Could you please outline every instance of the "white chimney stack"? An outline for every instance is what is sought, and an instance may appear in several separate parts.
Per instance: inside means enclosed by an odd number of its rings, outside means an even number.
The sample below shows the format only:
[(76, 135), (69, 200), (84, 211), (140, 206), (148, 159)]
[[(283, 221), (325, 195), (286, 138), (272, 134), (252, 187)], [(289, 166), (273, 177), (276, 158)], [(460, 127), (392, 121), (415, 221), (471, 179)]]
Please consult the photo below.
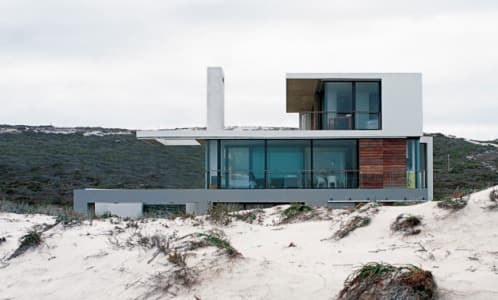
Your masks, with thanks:
[(208, 67), (207, 72), (207, 131), (215, 131), (224, 130), (224, 78), (223, 69), (220, 67)]

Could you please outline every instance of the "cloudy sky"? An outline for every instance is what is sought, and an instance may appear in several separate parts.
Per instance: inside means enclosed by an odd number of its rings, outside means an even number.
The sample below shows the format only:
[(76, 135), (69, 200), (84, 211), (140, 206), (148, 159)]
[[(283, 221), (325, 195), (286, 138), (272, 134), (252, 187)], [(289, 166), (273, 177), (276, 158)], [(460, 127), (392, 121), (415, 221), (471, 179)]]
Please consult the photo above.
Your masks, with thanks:
[(30, 0), (0, 0), (0, 124), (51, 124), (55, 126), (98, 126), (149, 129), (205, 125), (206, 66), (223, 66), (226, 79), (226, 125), (264, 125), (297, 126), (297, 116), (285, 114), (285, 72), (422, 72), (424, 83), (424, 130), (480, 139), (498, 139), (498, 0), (423, 0), (409, 1), (389, 0), (341, 1), (329, 0), (283, 1), (261, 0), (235, 1), (193, 0)]

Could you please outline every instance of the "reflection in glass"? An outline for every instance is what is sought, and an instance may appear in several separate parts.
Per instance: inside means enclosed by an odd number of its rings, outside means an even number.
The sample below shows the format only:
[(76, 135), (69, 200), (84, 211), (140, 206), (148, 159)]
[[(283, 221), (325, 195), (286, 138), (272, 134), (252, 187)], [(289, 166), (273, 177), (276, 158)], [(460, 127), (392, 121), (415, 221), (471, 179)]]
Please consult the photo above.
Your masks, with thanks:
[(250, 189), (263, 188), (265, 187), (264, 160), (264, 140), (221, 140), (221, 188), (239, 188)]
[(358, 174), (357, 170), (358, 166), (357, 155), (357, 140), (314, 140), (313, 147), (313, 186), (316, 188), (354, 188), (358, 187)]
[(311, 166), (310, 161), (311, 156), (310, 151), (310, 140), (268, 140), (267, 145), (267, 153), (268, 183), (267, 181), (268, 188), (306, 188), (310, 186), (310, 170)]

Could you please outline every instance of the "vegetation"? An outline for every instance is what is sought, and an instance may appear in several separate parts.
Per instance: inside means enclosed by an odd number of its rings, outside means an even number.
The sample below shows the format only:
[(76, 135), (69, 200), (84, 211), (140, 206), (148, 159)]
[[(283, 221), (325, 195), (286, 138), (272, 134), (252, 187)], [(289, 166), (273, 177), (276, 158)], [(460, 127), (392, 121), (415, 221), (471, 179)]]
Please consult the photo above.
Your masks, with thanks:
[(6, 237), (0, 237), (0, 245), (4, 243), (5, 241), (6, 243)]
[(295, 219), (299, 216), (307, 212), (309, 212), (313, 210), (313, 208), (307, 205), (299, 203), (294, 203), (281, 212), (282, 218), (281, 223), (287, 223)]
[(216, 247), (221, 250), (222, 250), (226, 253), (228, 257), (233, 258), (241, 256), (241, 253), (232, 246), (229, 241), (219, 234), (215, 233), (217, 232), (213, 232), (211, 233), (198, 233), (197, 236), (203, 238), (204, 242), (208, 245)]
[[(459, 138), (451, 137), (440, 134), (432, 134), (434, 145), (434, 199), (441, 200), (451, 198), (457, 193), (467, 194), (474, 191), (483, 189), (498, 183), (498, 148), (491, 146), (478, 145), (470, 143), (463, 139)], [(449, 166), (448, 163), (448, 155), (449, 157)]]
[(430, 271), (426, 271), (412, 265), (398, 266), (382, 263), (369, 263), (355, 270), (346, 280), (343, 288), (338, 295), (338, 299), (342, 300), (371, 299), (421, 300), (430, 299), (437, 299), (437, 285)]
[(333, 237), (338, 240), (343, 238), (349, 235), (350, 233), (358, 228), (366, 226), (370, 224), (371, 220), (371, 218), (367, 216), (355, 216), (351, 219), (335, 233)]
[(208, 219), (212, 222), (216, 224), (225, 226), (229, 225), (232, 221), (232, 212), (237, 209), (234, 206), (226, 204), (219, 203), (215, 205), (212, 205), (208, 210)]
[[(26, 204), (54, 204), (68, 206), (72, 205), (73, 190), (87, 188), (203, 188), (203, 179), (204, 160), (203, 146), (189, 146), (167, 147), (155, 142), (138, 140), (133, 131), (123, 135), (85, 136), (81, 133), (67, 134), (50, 134), (29, 131), (20, 133), (4, 133), (0, 135), (0, 198)], [(109, 129), (93, 128), (92, 130), (112, 131)]]
[(42, 232), (35, 230), (31, 230), (19, 239), (20, 244), (18, 248), (14, 251), (8, 259), (10, 260), (23, 254), (30, 249), (38, 247), (42, 242)]
[(492, 189), (489, 194), (489, 200), (492, 202), (498, 202), (498, 190), (496, 189)]
[(416, 228), (422, 224), (421, 217), (409, 214), (399, 214), (396, 219), (391, 225), (391, 230), (397, 232), (402, 232), (406, 235), (415, 235), (420, 233), (421, 231), (420, 229)]
[(455, 211), (462, 209), (467, 205), (467, 201), (465, 199), (461, 198), (450, 198), (452, 199), (447, 199), (440, 201), (437, 203), (437, 207), (444, 209)]

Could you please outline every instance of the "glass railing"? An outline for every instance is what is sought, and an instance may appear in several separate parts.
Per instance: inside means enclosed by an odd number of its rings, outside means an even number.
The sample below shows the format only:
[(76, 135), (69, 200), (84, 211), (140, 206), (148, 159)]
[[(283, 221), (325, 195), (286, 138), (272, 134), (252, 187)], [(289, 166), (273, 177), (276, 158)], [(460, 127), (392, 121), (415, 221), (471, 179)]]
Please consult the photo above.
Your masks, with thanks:
[(386, 171), (378, 173), (363, 172), (361, 173), (357, 170), (346, 170), (316, 169), (314, 170), (211, 170), (207, 172), (208, 184), (208, 188), (235, 189), (301, 189), (305, 188), (322, 189), (328, 189), (385, 188), (406, 188), (410, 189), (421, 188), (426, 188), (426, 172), (416, 171)]
[(305, 130), (373, 130), (380, 129), (380, 112), (355, 111), (349, 112), (325, 111), (309, 111), (300, 113), (300, 129)]

